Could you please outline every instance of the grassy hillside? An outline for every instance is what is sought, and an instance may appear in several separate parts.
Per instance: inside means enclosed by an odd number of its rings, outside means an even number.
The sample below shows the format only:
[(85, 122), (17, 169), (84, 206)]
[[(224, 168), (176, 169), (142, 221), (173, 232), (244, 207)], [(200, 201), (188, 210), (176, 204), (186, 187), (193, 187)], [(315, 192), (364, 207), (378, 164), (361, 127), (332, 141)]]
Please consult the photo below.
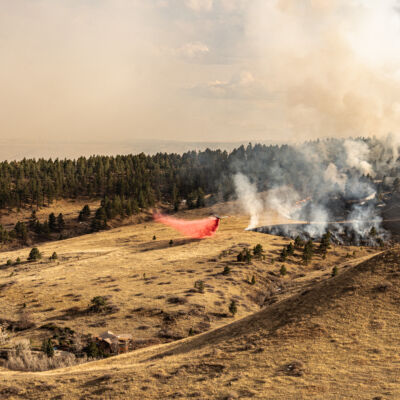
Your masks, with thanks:
[[(236, 215), (224, 219), (216, 237), (200, 241), (183, 239), (168, 228), (154, 223), (144, 223), (43, 245), (40, 249), (46, 257), (38, 262), (0, 268), (1, 319), (16, 320), (21, 312), (29, 312), (36, 326), (18, 333), (14, 339), (30, 338), (35, 346), (50, 333), (40, 326), (50, 323), (86, 334), (96, 334), (108, 329), (121, 333), (132, 333), (138, 346), (153, 345), (128, 354), (60, 370), (37, 373), (12, 372), (2, 369), (0, 375), (0, 393), (6, 398), (150, 398), (269, 398), (273, 399), (324, 398), (394, 398), (400, 394), (396, 381), (395, 347), (399, 345), (397, 320), (399, 314), (397, 281), (400, 277), (397, 253), (391, 252), (360, 264), (376, 250), (334, 246), (324, 261), (317, 255), (308, 266), (302, 265), (298, 251), (284, 263), (277, 261), (283, 245), (289, 243), (287, 239), (245, 231), (246, 218)], [(91, 298), (98, 295), (107, 296), (116, 309), (110, 315), (86, 313)], [(254, 247), (258, 242), (265, 248), (265, 259), (254, 260), (249, 264), (236, 262), (236, 255), (244, 247)], [(4, 259), (28, 256), (29, 249), (0, 254)], [(212, 212), (208, 209), (184, 213), (185, 218), (194, 218)], [(238, 312), (233, 318), (228, 311), (231, 300), (237, 300)], [(204, 294), (194, 289), (196, 280), (204, 281)], [(46, 259), (55, 250), (60, 258), (54, 262)], [(332, 266), (339, 266), (339, 275), (331, 278)], [(283, 263), (289, 272), (284, 277), (279, 274)], [(227, 265), (232, 270), (227, 276), (221, 273)], [(254, 275), (256, 284), (251, 285), (248, 280)], [(196, 336), (188, 337), (191, 327)]]

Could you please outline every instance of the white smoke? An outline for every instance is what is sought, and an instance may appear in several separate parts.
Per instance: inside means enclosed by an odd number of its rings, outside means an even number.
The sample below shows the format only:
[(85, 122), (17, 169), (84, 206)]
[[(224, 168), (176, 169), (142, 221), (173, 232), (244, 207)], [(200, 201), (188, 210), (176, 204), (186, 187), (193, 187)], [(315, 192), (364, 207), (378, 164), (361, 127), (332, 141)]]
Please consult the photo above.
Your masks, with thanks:
[(361, 141), (347, 140), (344, 143), (347, 156), (346, 160), (347, 164), (350, 168), (354, 168), (363, 174), (366, 175), (374, 176), (372, 165), (367, 161), (369, 154), (369, 149), (367, 144)]
[[(269, 152), (274, 154), (272, 160), (267, 164), (263, 164), (262, 157), (268, 156), (258, 154), (255, 159), (246, 159), (245, 163), (235, 166), (243, 171), (237, 174), (234, 179), (237, 197), (243, 208), (250, 216), (249, 229), (253, 229), (273, 211), (286, 219), (307, 223), (302, 226), (303, 232), (311, 237), (317, 238), (333, 226), (340, 242), (340, 234), (351, 234), (357, 241), (368, 240), (370, 230), (373, 226), (379, 234), (383, 234), (378, 210), (376, 204), (378, 190), (374, 182), (381, 182), (383, 176), (392, 176), (397, 172), (395, 167), (398, 156), (398, 146), (395, 138), (389, 136), (386, 140), (370, 139), (327, 140), (306, 143), (300, 146), (282, 146), (278, 152), (275, 148)], [(257, 193), (257, 187), (249, 181), (245, 174), (256, 176), (261, 193)], [(299, 225), (292, 225), (287, 232), (291, 237)], [(277, 223), (274, 219), (269, 225)], [(345, 225), (337, 225), (339, 222)]]
[(250, 221), (248, 227), (245, 229), (253, 229), (258, 226), (260, 215), (264, 207), (262, 201), (261, 201), (257, 191), (257, 187), (249, 181), (249, 180), (244, 174), (239, 173), (234, 176), (234, 183), (238, 199), (244, 211), (250, 215)]

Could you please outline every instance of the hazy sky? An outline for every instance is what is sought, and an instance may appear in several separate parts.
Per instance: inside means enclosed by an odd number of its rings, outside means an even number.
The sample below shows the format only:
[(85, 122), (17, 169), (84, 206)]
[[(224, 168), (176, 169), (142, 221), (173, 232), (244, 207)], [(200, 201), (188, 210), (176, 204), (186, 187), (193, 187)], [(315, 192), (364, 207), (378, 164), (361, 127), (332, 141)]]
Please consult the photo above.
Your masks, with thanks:
[(0, 138), (82, 141), (104, 141), (139, 139), (168, 139), (193, 141), (278, 140), (301, 140), (307, 137), (377, 135), (398, 131), (400, 125), (400, 5), (394, 0), (75, 0), (0, 0)]

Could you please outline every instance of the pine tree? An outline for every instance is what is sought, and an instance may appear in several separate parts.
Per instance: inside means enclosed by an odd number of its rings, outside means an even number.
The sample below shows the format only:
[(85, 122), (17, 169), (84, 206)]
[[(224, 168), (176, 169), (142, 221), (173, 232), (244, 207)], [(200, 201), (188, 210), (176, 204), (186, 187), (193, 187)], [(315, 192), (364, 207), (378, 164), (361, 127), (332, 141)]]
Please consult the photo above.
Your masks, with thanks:
[(48, 226), (51, 232), (56, 232), (57, 230), (57, 220), (54, 213), (53, 212), (49, 215), (48, 220)]

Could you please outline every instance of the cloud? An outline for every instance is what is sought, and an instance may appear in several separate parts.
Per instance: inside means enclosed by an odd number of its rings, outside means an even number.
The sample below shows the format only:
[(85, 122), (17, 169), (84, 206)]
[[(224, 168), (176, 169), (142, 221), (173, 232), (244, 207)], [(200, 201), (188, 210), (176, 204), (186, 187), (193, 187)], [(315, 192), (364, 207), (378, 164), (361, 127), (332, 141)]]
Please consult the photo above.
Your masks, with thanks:
[(185, 3), (187, 7), (197, 12), (202, 11), (211, 11), (213, 7), (213, 0), (185, 0)]
[(193, 42), (187, 43), (179, 48), (177, 49), (176, 53), (189, 58), (193, 58), (202, 56), (210, 52), (210, 50), (207, 45), (203, 43), (198, 41), (199, 42)]

